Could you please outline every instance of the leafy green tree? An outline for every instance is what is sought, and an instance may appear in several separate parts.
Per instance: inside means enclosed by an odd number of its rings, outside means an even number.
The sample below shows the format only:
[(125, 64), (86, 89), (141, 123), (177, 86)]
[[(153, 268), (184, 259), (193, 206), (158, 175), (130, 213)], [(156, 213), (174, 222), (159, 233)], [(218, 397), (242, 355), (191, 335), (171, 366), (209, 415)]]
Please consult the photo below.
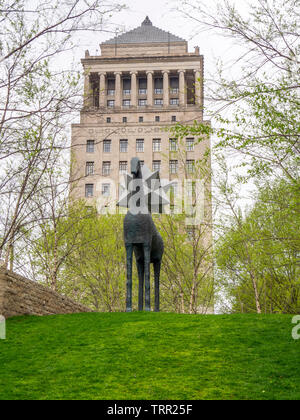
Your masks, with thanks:
[[(221, 64), (215, 67), (219, 72), (206, 83), (207, 93), (206, 97), (207, 103), (206, 112), (213, 117), (213, 128), (210, 132), (214, 135), (216, 148), (232, 158), (245, 180), (277, 176), (283, 176), (297, 183), (299, 176), (299, 166), (300, 154), (299, 141), (300, 131), (299, 111), (300, 101), (299, 97), (300, 43), (298, 24), (300, 9), (299, 2), (292, 0), (262, 0), (253, 2), (245, 14), (239, 11), (239, 7), (230, 1), (218, 0), (212, 2), (212, 7), (209, 11), (202, 1), (187, 0), (179, 7), (187, 17), (197, 23), (201, 29), (208, 29), (222, 36), (225, 43), (227, 37), (238, 46), (237, 58), (233, 49), (232, 72), (227, 72)], [(209, 129), (207, 124), (195, 124), (190, 131), (200, 135)]]
[[(203, 1), (185, 0), (178, 7), (201, 31), (206, 29), (222, 36), (224, 43), (228, 37), (232, 44), (232, 66), (229, 72), (219, 61), (215, 68), (215, 73), (206, 84), (206, 113), (213, 117), (212, 128), (206, 123), (194, 123), (193, 127), (178, 126), (176, 130), (183, 133), (191, 133), (201, 141), (201, 136), (210, 134), (214, 142), (213, 154), (214, 170), (213, 178), (214, 200), (219, 205), (217, 216), (214, 221), (215, 237), (218, 242), (218, 274), (229, 302), (236, 311), (277, 312), (298, 312), (298, 280), (297, 259), (299, 255), (298, 229), (294, 203), (299, 201), (299, 165), (300, 155), (299, 92), (300, 38), (298, 28), (300, 2), (292, 0), (257, 0), (243, 10), (240, 4), (232, 1), (218, 0), (213, 1), (209, 10)], [(244, 212), (240, 205), (241, 198), (250, 183), (256, 191), (255, 204), (251, 211)]]
[(123, 217), (118, 215), (97, 215), (96, 212), (92, 212), (90, 217), (84, 220), (81, 226), (78, 239), (81, 245), (74, 250), (68, 257), (65, 262), (60, 284), (60, 291), (77, 300), (89, 306), (98, 311), (103, 311), (112, 312), (125, 310), (126, 261), (125, 250), (123, 242)]
[[(61, 293), (98, 311), (125, 311), (126, 265), (126, 256), (123, 238), (123, 215), (99, 215), (95, 208), (87, 208), (84, 202), (75, 202), (66, 208), (56, 209), (56, 215), (61, 215), (53, 220), (50, 219), (39, 225), (39, 235), (27, 241), (28, 251), (32, 257), (31, 261), (34, 278)], [(161, 299), (163, 311), (172, 312), (205, 313), (212, 310), (214, 301), (212, 241), (205, 242), (211, 233), (209, 224), (204, 224), (188, 229), (186, 225), (186, 215), (163, 215), (155, 217), (157, 226), (163, 236), (165, 244), (165, 251), (161, 276)], [(134, 279), (133, 298), (135, 307), (137, 307), (138, 284), (136, 268), (134, 271)], [(154, 290), (152, 278), (152, 295)]]
[[(62, 70), (59, 61), (61, 54), (74, 48), (78, 40), (78, 34), (87, 31), (97, 32), (103, 30), (107, 18), (122, 7), (112, 0), (108, 4), (98, 0), (65, 0), (48, 2), (25, 0), (0, 0), (0, 159), (0, 195), (1, 201), (0, 224), (0, 256), (7, 268), (10, 258), (12, 268), (15, 243), (21, 243), (24, 233), (35, 226), (40, 216), (40, 206), (47, 206), (48, 199), (40, 201), (42, 187), (49, 191), (47, 183), (49, 171), (62, 164), (63, 156), (69, 145), (65, 128), (71, 121), (75, 111), (79, 112), (82, 106), (80, 74), (70, 66)], [(67, 172), (57, 177), (57, 186), (67, 182)]]
[(62, 271), (68, 258), (81, 247), (85, 246), (80, 237), (81, 232), (85, 225), (85, 222), (94, 217), (81, 201), (67, 207), (67, 203), (56, 203), (57, 196), (53, 200), (50, 204), (49, 202), (53, 217), (47, 217), (42, 212), (40, 221), (33, 235), (32, 231), (27, 240), (27, 246), (28, 252), (31, 256), (31, 264), (32, 274), (30, 277), (43, 282), (49, 287), (56, 291), (61, 287), (62, 279)]
[(96, 209), (86, 207), (84, 202), (79, 201), (66, 207), (56, 208), (56, 217), (52, 220), (45, 220), (39, 226), (39, 234), (34, 238), (30, 238), (27, 245), (31, 255), (32, 271), (36, 280), (44, 283), (49, 287), (97, 310), (104, 311), (119, 311), (123, 309), (125, 300), (125, 290), (126, 264), (125, 251), (123, 243), (123, 216), (98, 215)]
[[(215, 299), (213, 259), (212, 217), (211, 198), (211, 179), (210, 148), (207, 142), (207, 148), (203, 147), (202, 156), (192, 166), (187, 163), (187, 149), (186, 136), (198, 137), (199, 142), (205, 141), (209, 132), (209, 124), (206, 131), (199, 136), (197, 124), (187, 127), (178, 125), (171, 129), (173, 145), (170, 155), (164, 157), (167, 161), (175, 159), (178, 165), (177, 170), (177, 175), (172, 175), (173, 186), (170, 192), (170, 212), (158, 218), (158, 227), (165, 241), (165, 252), (162, 267), (162, 308), (182, 313), (205, 313), (213, 311)], [(195, 126), (196, 133), (192, 132)]]
[(181, 313), (208, 313), (213, 311), (215, 294), (213, 270), (213, 264), (212, 241), (207, 239), (211, 236), (211, 228), (209, 224), (205, 224), (194, 226), (187, 226), (186, 221), (187, 215), (176, 215), (162, 215), (159, 219), (157, 225), (163, 237), (165, 244), (165, 250), (162, 267), (161, 280), (161, 301), (163, 310)]
[(291, 313), (300, 313), (300, 280), (299, 257), (300, 242), (299, 185), (295, 187), (294, 183), (279, 180), (272, 185), (268, 184), (257, 194), (255, 204), (244, 217), (241, 213), (236, 213), (231, 222), (231, 226), (219, 242), (216, 251), (216, 258), (218, 270), (218, 278), (228, 299), (232, 304), (232, 310), (238, 312)]

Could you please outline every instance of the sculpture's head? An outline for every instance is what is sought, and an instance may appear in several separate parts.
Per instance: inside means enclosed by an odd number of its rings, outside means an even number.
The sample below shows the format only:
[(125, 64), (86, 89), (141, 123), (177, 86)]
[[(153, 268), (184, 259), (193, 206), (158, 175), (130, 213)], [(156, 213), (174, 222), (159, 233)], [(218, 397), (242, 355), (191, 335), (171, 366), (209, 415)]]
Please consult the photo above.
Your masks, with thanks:
[(140, 159), (136, 157), (131, 159), (131, 174), (136, 177), (137, 177), (141, 168)]
[[(134, 156), (131, 160), (130, 174), (126, 173), (124, 176), (124, 183), (121, 182), (121, 188), (122, 194), (118, 202), (118, 206), (128, 208), (131, 210), (130, 205), (132, 206), (135, 201), (130, 199), (138, 192), (144, 193), (144, 198), (139, 195), (140, 203), (143, 209), (147, 207), (147, 212), (159, 213), (163, 213), (163, 206), (171, 204), (166, 194), (174, 182), (169, 183), (161, 181), (159, 175), (158, 171), (152, 172), (150, 170), (146, 165), (142, 165), (140, 159)], [(134, 183), (133, 180), (142, 181)]]

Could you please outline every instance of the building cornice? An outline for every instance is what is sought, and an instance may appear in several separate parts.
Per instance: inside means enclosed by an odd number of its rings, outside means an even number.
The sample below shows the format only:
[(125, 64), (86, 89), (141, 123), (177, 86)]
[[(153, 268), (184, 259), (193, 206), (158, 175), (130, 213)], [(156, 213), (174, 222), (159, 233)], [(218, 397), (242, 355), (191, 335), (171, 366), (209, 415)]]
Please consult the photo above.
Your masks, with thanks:
[[(137, 127), (135, 128), (148, 127), (160, 128), (163, 130), (167, 127), (172, 127), (176, 126), (176, 123), (172, 122), (161, 123), (157, 123), (157, 124), (149, 122), (145, 122), (140, 124), (134, 123), (115, 123), (110, 126), (107, 126), (109, 125), (105, 123), (101, 123), (97, 122), (99, 123), (75, 123), (71, 124), (72, 129), (73, 128), (84, 128), (88, 129), (93, 128), (100, 128), (111, 129), (112, 132), (117, 129), (120, 129), (130, 127)], [(194, 118), (190, 123), (185, 121), (185, 125), (193, 125), (194, 121), (196, 121), (205, 125), (211, 125), (211, 120), (202, 120), (202, 118)]]
[(102, 115), (113, 114), (111, 115), (120, 114), (126, 114), (131, 113), (135, 114), (142, 113), (140, 114), (149, 113), (178, 113), (194, 112), (192, 113), (198, 112), (202, 112), (202, 110), (199, 106), (195, 105), (190, 105), (186, 107), (173, 107), (175, 108), (170, 107), (166, 108), (160, 107), (147, 107), (139, 108), (135, 107), (131, 108), (105, 108), (101, 109), (97, 108), (81, 109), (81, 114), (94, 115), (98, 116), (104, 114)]
[(151, 56), (134, 56), (136, 57), (128, 56), (122, 57), (118, 56), (108, 57), (97, 56), (93, 56), (86, 58), (81, 59), (81, 63), (85, 66), (91, 65), (104, 64), (118, 63), (119, 62), (123, 64), (127, 62), (134, 63), (149, 63), (158, 62), (156, 63), (163, 62), (176, 62), (180, 61), (184, 62), (186, 61), (191, 62), (196, 61), (200, 61), (204, 59), (203, 55), (196, 55), (191, 53), (191, 55), (181, 55)]

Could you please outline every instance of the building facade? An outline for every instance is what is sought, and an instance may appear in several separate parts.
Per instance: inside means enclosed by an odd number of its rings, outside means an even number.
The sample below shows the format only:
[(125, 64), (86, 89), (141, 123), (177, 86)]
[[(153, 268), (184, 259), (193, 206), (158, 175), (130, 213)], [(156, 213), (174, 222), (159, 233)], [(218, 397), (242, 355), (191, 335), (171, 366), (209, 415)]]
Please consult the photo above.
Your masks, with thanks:
[(199, 143), (191, 135), (184, 139), (184, 157), (178, 157), (178, 140), (172, 137), (169, 129), (178, 123), (187, 125), (203, 121), (203, 57), (196, 46), (194, 53), (189, 53), (187, 41), (155, 27), (147, 17), (138, 28), (100, 44), (102, 54), (92, 57), (87, 50), (82, 61), (85, 76), (84, 91), (84, 104), (81, 114), (80, 124), (72, 125), (72, 140), (73, 162), (71, 174), (72, 186), (72, 197), (86, 199), (89, 206), (96, 201), (106, 206), (109, 201), (116, 201), (119, 191), (120, 175), (128, 170), (131, 158), (137, 156), (151, 169), (160, 171), (161, 178), (172, 179), (183, 179), (189, 173), (193, 173), (194, 163), (203, 157), (206, 149), (210, 147), (209, 139), (205, 139)]

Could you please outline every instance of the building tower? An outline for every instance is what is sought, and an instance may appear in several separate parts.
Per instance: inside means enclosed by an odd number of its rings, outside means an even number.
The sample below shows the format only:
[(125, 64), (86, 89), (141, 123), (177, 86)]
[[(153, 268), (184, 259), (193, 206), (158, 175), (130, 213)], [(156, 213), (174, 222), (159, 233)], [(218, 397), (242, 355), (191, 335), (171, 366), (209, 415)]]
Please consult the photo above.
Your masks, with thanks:
[(203, 121), (203, 59), (197, 46), (194, 53), (189, 53), (187, 41), (154, 26), (148, 17), (135, 29), (107, 41), (101, 44), (101, 56), (91, 56), (87, 50), (82, 63), (85, 75), (84, 92), (84, 105), (82, 110), (80, 124), (72, 125), (72, 146), (74, 162), (71, 177), (73, 183), (72, 198), (86, 198), (87, 205), (117, 197), (121, 173), (128, 171), (131, 157), (138, 156), (151, 170), (160, 170), (161, 177), (166, 179), (183, 178), (187, 168), (192, 171), (194, 162), (203, 156), (205, 150), (209, 145), (209, 138), (199, 143), (191, 137), (185, 139), (185, 154), (186, 168), (182, 168), (176, 155), (178, 145), (167, 129), (179, 122), (183, 124), (191, 124), (195, 121)]

